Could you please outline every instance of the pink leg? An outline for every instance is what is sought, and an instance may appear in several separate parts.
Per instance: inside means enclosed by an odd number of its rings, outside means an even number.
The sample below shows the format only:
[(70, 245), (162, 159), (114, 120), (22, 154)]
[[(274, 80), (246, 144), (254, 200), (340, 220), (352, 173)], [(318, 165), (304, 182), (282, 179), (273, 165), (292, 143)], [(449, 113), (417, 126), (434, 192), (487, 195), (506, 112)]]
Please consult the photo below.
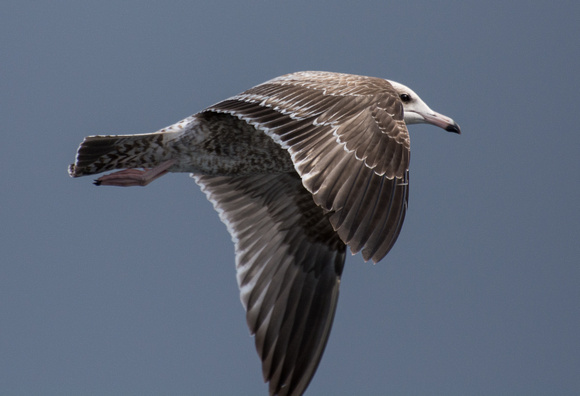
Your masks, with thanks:
[(94, 182), (95, 185), (126, 186), (145, 186), (147, 185), (156, 179), (166, 174), (168, 170), (176, 161), (174, 160), (168, 160), (153, 168), (141, 170), (137, 169), (128, 169), (112, 173), (101, 177)]

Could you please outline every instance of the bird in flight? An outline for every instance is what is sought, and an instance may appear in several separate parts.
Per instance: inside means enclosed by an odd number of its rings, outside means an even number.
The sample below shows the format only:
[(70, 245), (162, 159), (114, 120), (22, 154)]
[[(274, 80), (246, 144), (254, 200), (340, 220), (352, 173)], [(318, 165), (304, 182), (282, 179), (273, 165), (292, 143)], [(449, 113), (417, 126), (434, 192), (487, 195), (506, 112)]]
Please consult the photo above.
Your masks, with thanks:
[(451, 119), (432, 110), (408, 87), (386, 79), (338, 73), (308, 71), (280, 76), (220, 102), (157, 132), (145, 134), (86, 137), (78, 148), (75, 163), (69, 166), (69, 176), (77, 177), (119, 170), (96, 179), (95, 185), (126, 186), (144, 186), (168, 172), (188, 172), (201, 187), (226, 225), (235, 245), (237, 279), (248, 325), (262, 363), (263, 376), (271, 395), (301, 395), (309, 384), (318, 366), (327, 342), (335, 313), (347, 245), (353, 254), (361, 251), (364, 260), (380, 261), (391, 249), (401, 230), (408, 202), (410, 145), (407, 124), (428, 123), (458, 134), (461, 128)]

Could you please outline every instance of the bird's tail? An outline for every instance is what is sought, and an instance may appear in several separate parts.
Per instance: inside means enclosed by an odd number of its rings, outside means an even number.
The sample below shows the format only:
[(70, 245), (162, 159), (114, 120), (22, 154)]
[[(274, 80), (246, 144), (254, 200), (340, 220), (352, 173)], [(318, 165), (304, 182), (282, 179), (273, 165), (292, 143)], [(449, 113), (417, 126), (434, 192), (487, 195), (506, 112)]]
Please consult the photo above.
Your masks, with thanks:
[(152, 168), (166, 159), (166, 151), (164, 147), (164, 133), (158, 133), (131, 135), (89, 136), (85, 138), (78, 148), (75, 163), (70, 165), (68, 170), (70, 177), (77, 177), (95, 174), (117, 169), (142, 168)]

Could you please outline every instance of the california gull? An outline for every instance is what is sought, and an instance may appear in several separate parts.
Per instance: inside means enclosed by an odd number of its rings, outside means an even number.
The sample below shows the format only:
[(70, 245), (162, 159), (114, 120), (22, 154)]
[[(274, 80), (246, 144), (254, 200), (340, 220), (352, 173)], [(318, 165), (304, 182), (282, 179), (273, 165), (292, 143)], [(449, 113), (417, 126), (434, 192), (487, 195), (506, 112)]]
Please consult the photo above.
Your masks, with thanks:
[(453, 120), (433, 111), (409, 87), (380, 78), (325, 72), (298, 72), (275, 78), (216, 104), (157, 132), (148, 134), (86, 137), (79, 147), (74, 165), (69, 166), (69, 175), (76, 177), (123, 169), (95, 180), (97, 185), (143, 186), (168, 172), (190, 172), (212, 203), (227, 227), (235, 244), (237, 278), (250, 332), (255, 336), (255, 344), (262, 363), (263, 374), (271, 395), (300, 395), (305, 391), (316, 370), (328, 339), (336, 307), (347, 245), (353, 254), (361, 251), (364, 260), (379, 261), (390, 251), (399, 234), (408, 207), (410, 142), (406, 124), (428, 123), (459, 134), (461, 129)]

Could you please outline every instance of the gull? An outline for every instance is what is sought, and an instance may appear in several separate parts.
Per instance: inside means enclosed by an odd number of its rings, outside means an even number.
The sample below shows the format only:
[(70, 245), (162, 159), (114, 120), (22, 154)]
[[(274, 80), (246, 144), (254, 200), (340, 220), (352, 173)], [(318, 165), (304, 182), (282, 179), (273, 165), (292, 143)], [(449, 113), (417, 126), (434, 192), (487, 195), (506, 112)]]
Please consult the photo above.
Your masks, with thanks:
[(380, 78), (328, 72), (307, 71), (283, 75), (258, 85), (154, 133), (129, 135), (87, 136), (79, 147), (74, 164), (69, 167), (70, 176), (77, 177), (118, 170), (97, 179), (94, 184), (104, 186), (144, 186), (169, 172), (188, 172), (201, 187), (227, 227), (234, 243), (237, 279), (248, 325), (261, 361), (264, 380), (269, 383), (269, 395), (301, 395), (307, 388), (319, 364), (329, 336), (336, 308), (347, 245), (353, 254), (361, 252), (364, 260), (376, 263), (386, 256), (400, 233), (408, 203), (410, 142), (407, 125), (425, 123), (459, 134), (461, 129), (452, 119), (430, 109), (413, 90), (399, 83)]

